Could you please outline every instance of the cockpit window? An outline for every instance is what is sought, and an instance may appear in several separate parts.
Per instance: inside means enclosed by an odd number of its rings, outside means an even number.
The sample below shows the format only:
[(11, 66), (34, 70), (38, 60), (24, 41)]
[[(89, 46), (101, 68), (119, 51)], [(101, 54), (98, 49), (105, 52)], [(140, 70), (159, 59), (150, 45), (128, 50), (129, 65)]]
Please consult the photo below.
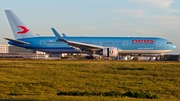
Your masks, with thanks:
[(172, 42), (167, 42), (167, 44), (172, 44)]

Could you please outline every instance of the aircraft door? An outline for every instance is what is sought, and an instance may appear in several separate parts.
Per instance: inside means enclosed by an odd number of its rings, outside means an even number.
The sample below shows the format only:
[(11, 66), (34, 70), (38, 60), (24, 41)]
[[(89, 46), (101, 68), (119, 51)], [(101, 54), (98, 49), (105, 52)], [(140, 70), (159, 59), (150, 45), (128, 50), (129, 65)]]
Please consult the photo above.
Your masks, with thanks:
[(162, 42), (160, 41), (156, 41), (156, 47), (161, 47), (162, 46)]
[(40, 46), (45, 46), (45, 41), (44, 40), (40, 40), (39, 43)]
[(128, 41), (126, 40), (125, 39), (122, 43), (122, 44), (124, 47), (128, 47)]

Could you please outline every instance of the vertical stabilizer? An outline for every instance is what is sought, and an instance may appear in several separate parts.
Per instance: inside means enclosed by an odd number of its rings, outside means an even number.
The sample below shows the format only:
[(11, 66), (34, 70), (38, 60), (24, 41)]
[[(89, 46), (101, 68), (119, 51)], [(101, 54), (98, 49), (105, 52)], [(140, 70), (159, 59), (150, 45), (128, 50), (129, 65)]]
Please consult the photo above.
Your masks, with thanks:
[(5, 10), (5, 12), (6, 14), (10, 25), (15, 38), (16, 39), (26, 38), (31, 37), (37, 37), (37, 35), (32, 32), (18, 17), (13, 11), (9, 10)]

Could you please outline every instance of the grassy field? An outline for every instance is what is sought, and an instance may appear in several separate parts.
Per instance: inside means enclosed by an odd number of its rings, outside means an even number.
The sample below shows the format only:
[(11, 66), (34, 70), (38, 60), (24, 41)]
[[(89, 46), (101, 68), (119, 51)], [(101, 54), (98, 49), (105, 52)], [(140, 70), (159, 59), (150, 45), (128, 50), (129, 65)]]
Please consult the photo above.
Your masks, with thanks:
[(60, 95), (58, 97), (57, 93), (62, 92), (90, 92), (107, 92), (114, 91), (119, 92), (123, 94), (128, 91), (133, 92), (137, 92), (141, 91), (156, 95), (158, 98), (153, 100), (163, 101), (165, 100), (169, 101), (170, 100), (175, 101), (180, 99), (180, 62), (135, 62), (131, 61), (127, 62), (121, 61), (75, 61), (53, 60), (0, 60), (0, 100), (4, 100), (7, 101), (11, 100), (22, 101), (28, 100), (32, 101), (41, 100), (48, 100), (57, 101), (61, 100), (66, 101), (70, 100), (75, 101), (93, 101), (112, 100), (116, 101), (121, 100), (130, 101), (128, 100), (138, 101), (151, 100), (153, 99), (131, 97), (129, 96), (121, 96), (85, 95), (86, 96)]

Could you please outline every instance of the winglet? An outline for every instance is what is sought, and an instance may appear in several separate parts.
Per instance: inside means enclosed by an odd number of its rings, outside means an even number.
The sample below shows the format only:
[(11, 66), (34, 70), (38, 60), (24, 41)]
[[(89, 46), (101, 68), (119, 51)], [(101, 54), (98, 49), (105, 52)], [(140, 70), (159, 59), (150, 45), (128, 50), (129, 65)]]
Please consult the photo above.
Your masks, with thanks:
[(67, 37), (65, 33), (62, 33), (62, 35), (63, 37)]
[(53, 32), (57, 39), (57, 40), (62, 41), (67, 41), (62, 37), (61, 36), (54, 28), (51, 28)]

